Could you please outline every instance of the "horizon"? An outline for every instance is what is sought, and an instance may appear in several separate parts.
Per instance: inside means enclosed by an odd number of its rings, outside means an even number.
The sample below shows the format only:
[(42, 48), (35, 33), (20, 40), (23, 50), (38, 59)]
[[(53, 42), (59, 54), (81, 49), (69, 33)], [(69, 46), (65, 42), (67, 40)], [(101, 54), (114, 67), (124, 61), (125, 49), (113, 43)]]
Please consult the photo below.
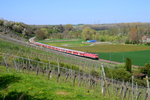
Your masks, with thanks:
[[(79, 23), (81, 24), (70, 24), (73, 25), (107, 25), (120, 24), (135, 24), (133, 23), (138, 24), (138, 23), (143, 24), (150, 24), (150, 22), (120, 22), (116, 23), (107, 23), (93, 24), (85, 24), (87, 23), (83, 24)], [(46, 25), (44, 26), (53, 25), (68, 25), (66, 24), (29, 24), (22, 22), (15, 21), (11, 20), (3, 19), (5, 18), (0, 18), (0, 20), (4, 20), (12, 22), (16, 22), (25, 24), (33, 26), (31, 25), (35, 26), (33, 25), (37, 26), (35, 25), (44, 25), (42, 26)], [(69, 24), (69, 23), (68, 22), (68, 24)]]
[(18, 22), (22, 22), (26, 24), (33, 25), (58, 25), (63, 24), (61, 25), (70, 24), (76, 25), (81, 24), (106, 24), (127, 23), (150, 23), (150, 14), (148, 13), (150, 8), (149, 3), (150, 5), (150, 1), (146, 0), (141, 1), (131, 0), (133, 1), (128, 0), (124, 1), (116, 0), (103, 1), (99, 0), (88, 1), (84, 0), (80, 1), (78, 0), (74, 1), (66, 0), (57, 1), (59, 0), (54, 1), (48, 0), (40, 0), (38, 1), (34, 0), (30, 1), (28, 0), (24, 1), (14, 0), (13, 1), (5, 0), (6, 1), (1, 1), (0, 12), (1, 13), (0, 18), (12, 21)]

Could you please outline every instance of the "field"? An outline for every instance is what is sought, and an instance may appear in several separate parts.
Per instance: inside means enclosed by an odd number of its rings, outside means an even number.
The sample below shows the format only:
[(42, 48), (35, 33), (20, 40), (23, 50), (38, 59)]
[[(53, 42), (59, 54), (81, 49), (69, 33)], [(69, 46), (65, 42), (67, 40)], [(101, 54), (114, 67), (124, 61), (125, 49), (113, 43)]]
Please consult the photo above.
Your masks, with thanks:
[[(113, 100), (124, 98), (126, 98), (123, 100), (127, 100), (132, 96), (129, 94), (132, 89), (130, 87), (129, 92), (126, 97), (122, 95), (126, 92), (120, 93), (122, 85), (125, 85), (123, 84), (113, 84), (111, 85), (104, 83), (106, 85), (102, 85), (104, 81), (97, 79), (99, 80), (94, 80), (93, 76), (91, 75), (98, 75), (99, 77), (99, 72), (97, 72), (97, 68), (100, 70), (97, 66), (93, 67), (90, 65), (92, 60), (86, 60), (82, 67), (83, 68), (81, 72), (85, 73), (83, 74), (83, 78), (81, 78), (81, 74), (77, 73), (81, 71), (74, 72), (72, 67), (73, 70), (65, 68), (69, 68), (70, 64), (65, 67), (64, 68), (64, 64), (60, 63), (53, 62), (53, 65), (49, 65), (47, 64), (51, 64), (51, 60), (56, 61), (59, 59), (52, 59), (53, 56), (56, 56), (64, 60), (66, 58), (46, 52), (41, 50), (26, 46), (22, 46), (18, 44), (14, 43), (11, 43), (2, 39), (0, 39), (0, 49), (2, 53), (11, 53), (15, 55), (26, 57), (26, 59), (30, 59), (28, 63), (25, 59), (25, 58), (20, 57), (20, 60), (8, 55), (1, 56), (1, 64), (7, 66), (7, 70), (6, 71), (6, 67), (0, 66), (0, 99), (12, 100), (25, 98), (25, 100), (92, 100), (110, 100), (110, 98)], [(67, 59), (67, 62), (73, 63), (71, 62), (76, 61), (75, 65), (83, 62), (84, 61), (79, 62), (80, 59), (78, 59), (71, 61)], [(52, 78), (48, 73), (45, 73), (47, 68), (52, 69)], [(142, 95), (141, 95), (139, 100), (145, 96), (145, 89), (140, 89), (141, 92), (142, 90)], [(44, 56), (37, 56), (39, 54), (37, 53), (43, 54), (47, 54), (46, 56), (50, 55), (50, 59), (46, 59), (48, 58)], [(36, 55), (39, 59), (40, 57), (41, 63), (37, 63), (36, 57)], [(60, 76), (59, 81), (57, 81), (58, 77), (58, 72), (60, 71), (61, 75)], [(66, 81), (66, 75), (69, 71), (69, 77)], [(101, 93), (102, 88), (107, 90), (102, 94), (102, 91)], [(15, 70), (9, 67), (15, 67), (16, 70)], [(86, 64), (90, 66), (91, 67), (86, 67), (85, 63)], [(74, 66), (74, 68), (80, 67), (82, 66)], [(119, 86), (119, 89), (116, 93), (116, 90)], [(69, 57), (70, 60), (74, 57)], [(38, 68), (40, 72), (38, 73), (37, 67)], [(59, 64), (61, 68), (59, 69)], [(77, 75), (77, 78), (74, 77)], [(51, 77), (51, 78), (48, 79), (48, 77)], [(46, 60), (50, 60), (50, 62), (48, 61)], [(34, 62), (32, 60), (33, 58)], [(25, 67), (26, 69), (23, 68)], [(136, 96), (135, 94), (134, 97)]]
[(131, 59), (133, 64), (136, 65), (142, 66), (146, 63), (150, 63), (150, 46), (138, 45), (133, 45), (117, 44), (97, 44), (93, 45), (87, 44), (82, 43), (81, 40), (77, 41), (79, 40), (73, 41), (61, 41), (57, 40), (57, 42), (55, 41), (47, 42), (49, 41), (45, 42), (47, 41), (41, 42), (43, 43), (50, 44), (48, 45), (58, 46), (71, 49), (82, 51), (94, 53), (98, 54), (100, 58), (104, 59), (109, 60), (120, 62), (124, 62), (127, 57)]
[[(1, 66), (0, 67), (0, 100), (2, 100), (4, 96), (6, 100), (101, 100), (101, 99), (102, 97), (92, 89), (89, 90), (84, 88), (85, 87), (73, 87), (71, 83), (67, 82), (61, 82), (59, 83), (54, 79), (53, 78), (49, 80), (45, 77), (42, 75), (37, 76), (32, 72), (30, 72), (27, 74), (19, 72), (16, 73), (16, 71), (12, 69), (9, 69), (9, 73), (7, 72), (5, 67)], [(103, 98), (102, 100), (110, 100), (107, 98)], [(16, 99), (17, 98), (19, 99)]]
[(109, 60), (121, 62), (125, 62), (125, 58), (130, 58), (132, 60), (132, 64), (135, 65), (143, 66), (145, 63), (150, 63), (150, 50), (147, 50), (143, 51), (139, 51), (125, 52), (110, 53), (105, 53), (101, 52), (103, 53), (98, 53), (100, 58), (106, 59)]
[(114, 44), (116, 45), (112, 44), (107, 44), (103, 45), (99, 44), (100, 45), (96, 45), (89, 47), (71, 48), (74, 49), (75, 49), (83, 51), (83, 50), (87, 52), (90, 52), (98, 54), (100, 58), (119, 62), (124, 62), (127, 57), (131, 59), (133, 64), (136, 65), (142, 66), (146, 63), (150, 63), (150, 46), (133, 45), (126, 45)]
[(86, 42), (80, 39), (74, 39), (70, 40), (64, 39), (59, 40), (57, 39), (51, 39), (49, 40), (39, 41), (39, 42), (50, 45), (54, 46), (65, 47), (78, 47), (87, 46), (91, 44), (85, 44), (81, 42)]

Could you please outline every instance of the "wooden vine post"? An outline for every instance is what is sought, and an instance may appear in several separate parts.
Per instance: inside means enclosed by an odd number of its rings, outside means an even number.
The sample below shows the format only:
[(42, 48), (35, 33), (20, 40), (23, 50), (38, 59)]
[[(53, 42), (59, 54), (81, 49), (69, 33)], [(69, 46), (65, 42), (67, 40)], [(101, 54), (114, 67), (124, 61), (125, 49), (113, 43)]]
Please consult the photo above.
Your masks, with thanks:
[(133, 84), (134, 86), (133, 79), (134, 81), (134, 76), (132, 76), (132, 100), (134, 100), (134, 89)]
[(5, 57), (3, 57), (4, 62), (6, 67), (7, 72), (8, 70), (8, 65)]
[(14, 66), (17, 72), (18, 67), (17, 66), (15, 58), (13, 61), (14, 65)]
[(105, 93), (105, 84), (106, 78), (104, 69), (104, 65), (102, 64), (101, 63), (101, 68), (102, 72), (101, 70), (102, 76), (102, 81), (101, 88), (102, 86), (101, 92), (103, 96)]
[(150, 95), (150, 86), (148, 76), (146, 76), (147, 88), (148, 98)]
[(58, 57), (57, 59), (58, 64), (57, 68), (58, 66), (58, 71), (57, 82), (59, 82), (60, 74), (60, 67)]
[(57, 65), (58, 69), (58, 75), (60, 72), (60, 67), (58, 58), (57, 57), (57, 61), (58, 67)]

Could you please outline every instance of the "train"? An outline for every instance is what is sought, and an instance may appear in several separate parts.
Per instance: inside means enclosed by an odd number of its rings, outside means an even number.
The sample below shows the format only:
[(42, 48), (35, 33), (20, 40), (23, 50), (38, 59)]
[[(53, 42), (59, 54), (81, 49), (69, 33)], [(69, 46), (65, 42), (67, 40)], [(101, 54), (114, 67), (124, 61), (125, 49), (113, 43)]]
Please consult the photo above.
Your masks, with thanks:
[(32, 39), (29, 39), (29, 42), (35, 45), (39, 46), (53, 50), (65, 53), (77, 56), (88, 58), (95, 60), (98, 60), (99, 58), (97, 54), (89, 53), (75, 50), (68, 49), (54, 46), (52, 46), (45, 44), (37, 42), (34, 41), (34, 38), (30, 38)]

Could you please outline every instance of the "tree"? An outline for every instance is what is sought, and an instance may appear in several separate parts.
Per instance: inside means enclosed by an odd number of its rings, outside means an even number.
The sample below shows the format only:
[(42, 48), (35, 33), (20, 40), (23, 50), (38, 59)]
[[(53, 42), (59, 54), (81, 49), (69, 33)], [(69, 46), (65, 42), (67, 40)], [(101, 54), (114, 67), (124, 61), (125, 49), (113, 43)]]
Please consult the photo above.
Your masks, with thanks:
[(138, 41), (137, 28), (133, 27), (131, 29), (130, 27), (129, 34), (129, 41), (133, 43), (137, 43)]
[(65, 29), (64, 28), (62, 25), (58, 25), (57, 28), (58, 32), (63, 33)]
[(67, 30), (67, 32), (73, 30), (73, 26), (70, 24), (68, 24), (64, 26), (66, 32)]
[(0, 21), (0, 26), (4, 24), (2, 23), (5, 21), (1, 20)]
[(95, 39), (96, 37), (95, 38), (96, 32), (96, 31), (88, 27), (85, 27), (82, 32), (82, 39), (87, 40), (91, 39)]
[(132, 71), (132, 64), (131, 59), (127, 58), (126, 59), (125, 65), (126, 71), (127, 71), (131, 73)]
[(149, 64), (145, 64), (144, 67), (141, 68), (141, 73), (143, 73), (149, 76), (150, 78), (150, 62)]
[(4, 20), (3, 25), (8, 28), (11, 29), (12, 29), (12, 27), (14, 23), (15, 22)]
[(13, 30), (19, 33), (22, 33), (23, 29), (24, 29), (21, 24), (14, 24), (12, 27)]
[(63, 37), (65, 38), (69, 38), (69, 32), (73, 30), (73, 26), (70, 24), (68, 24), (64, 26), (64, 30), (65, 29), (63, 33)]
[(36, 30), (35, 34), (36, 34), (37, 39), (43, 40), (41, 39), (46, 39), (48, 34), (47, 29), (43, 28)]

